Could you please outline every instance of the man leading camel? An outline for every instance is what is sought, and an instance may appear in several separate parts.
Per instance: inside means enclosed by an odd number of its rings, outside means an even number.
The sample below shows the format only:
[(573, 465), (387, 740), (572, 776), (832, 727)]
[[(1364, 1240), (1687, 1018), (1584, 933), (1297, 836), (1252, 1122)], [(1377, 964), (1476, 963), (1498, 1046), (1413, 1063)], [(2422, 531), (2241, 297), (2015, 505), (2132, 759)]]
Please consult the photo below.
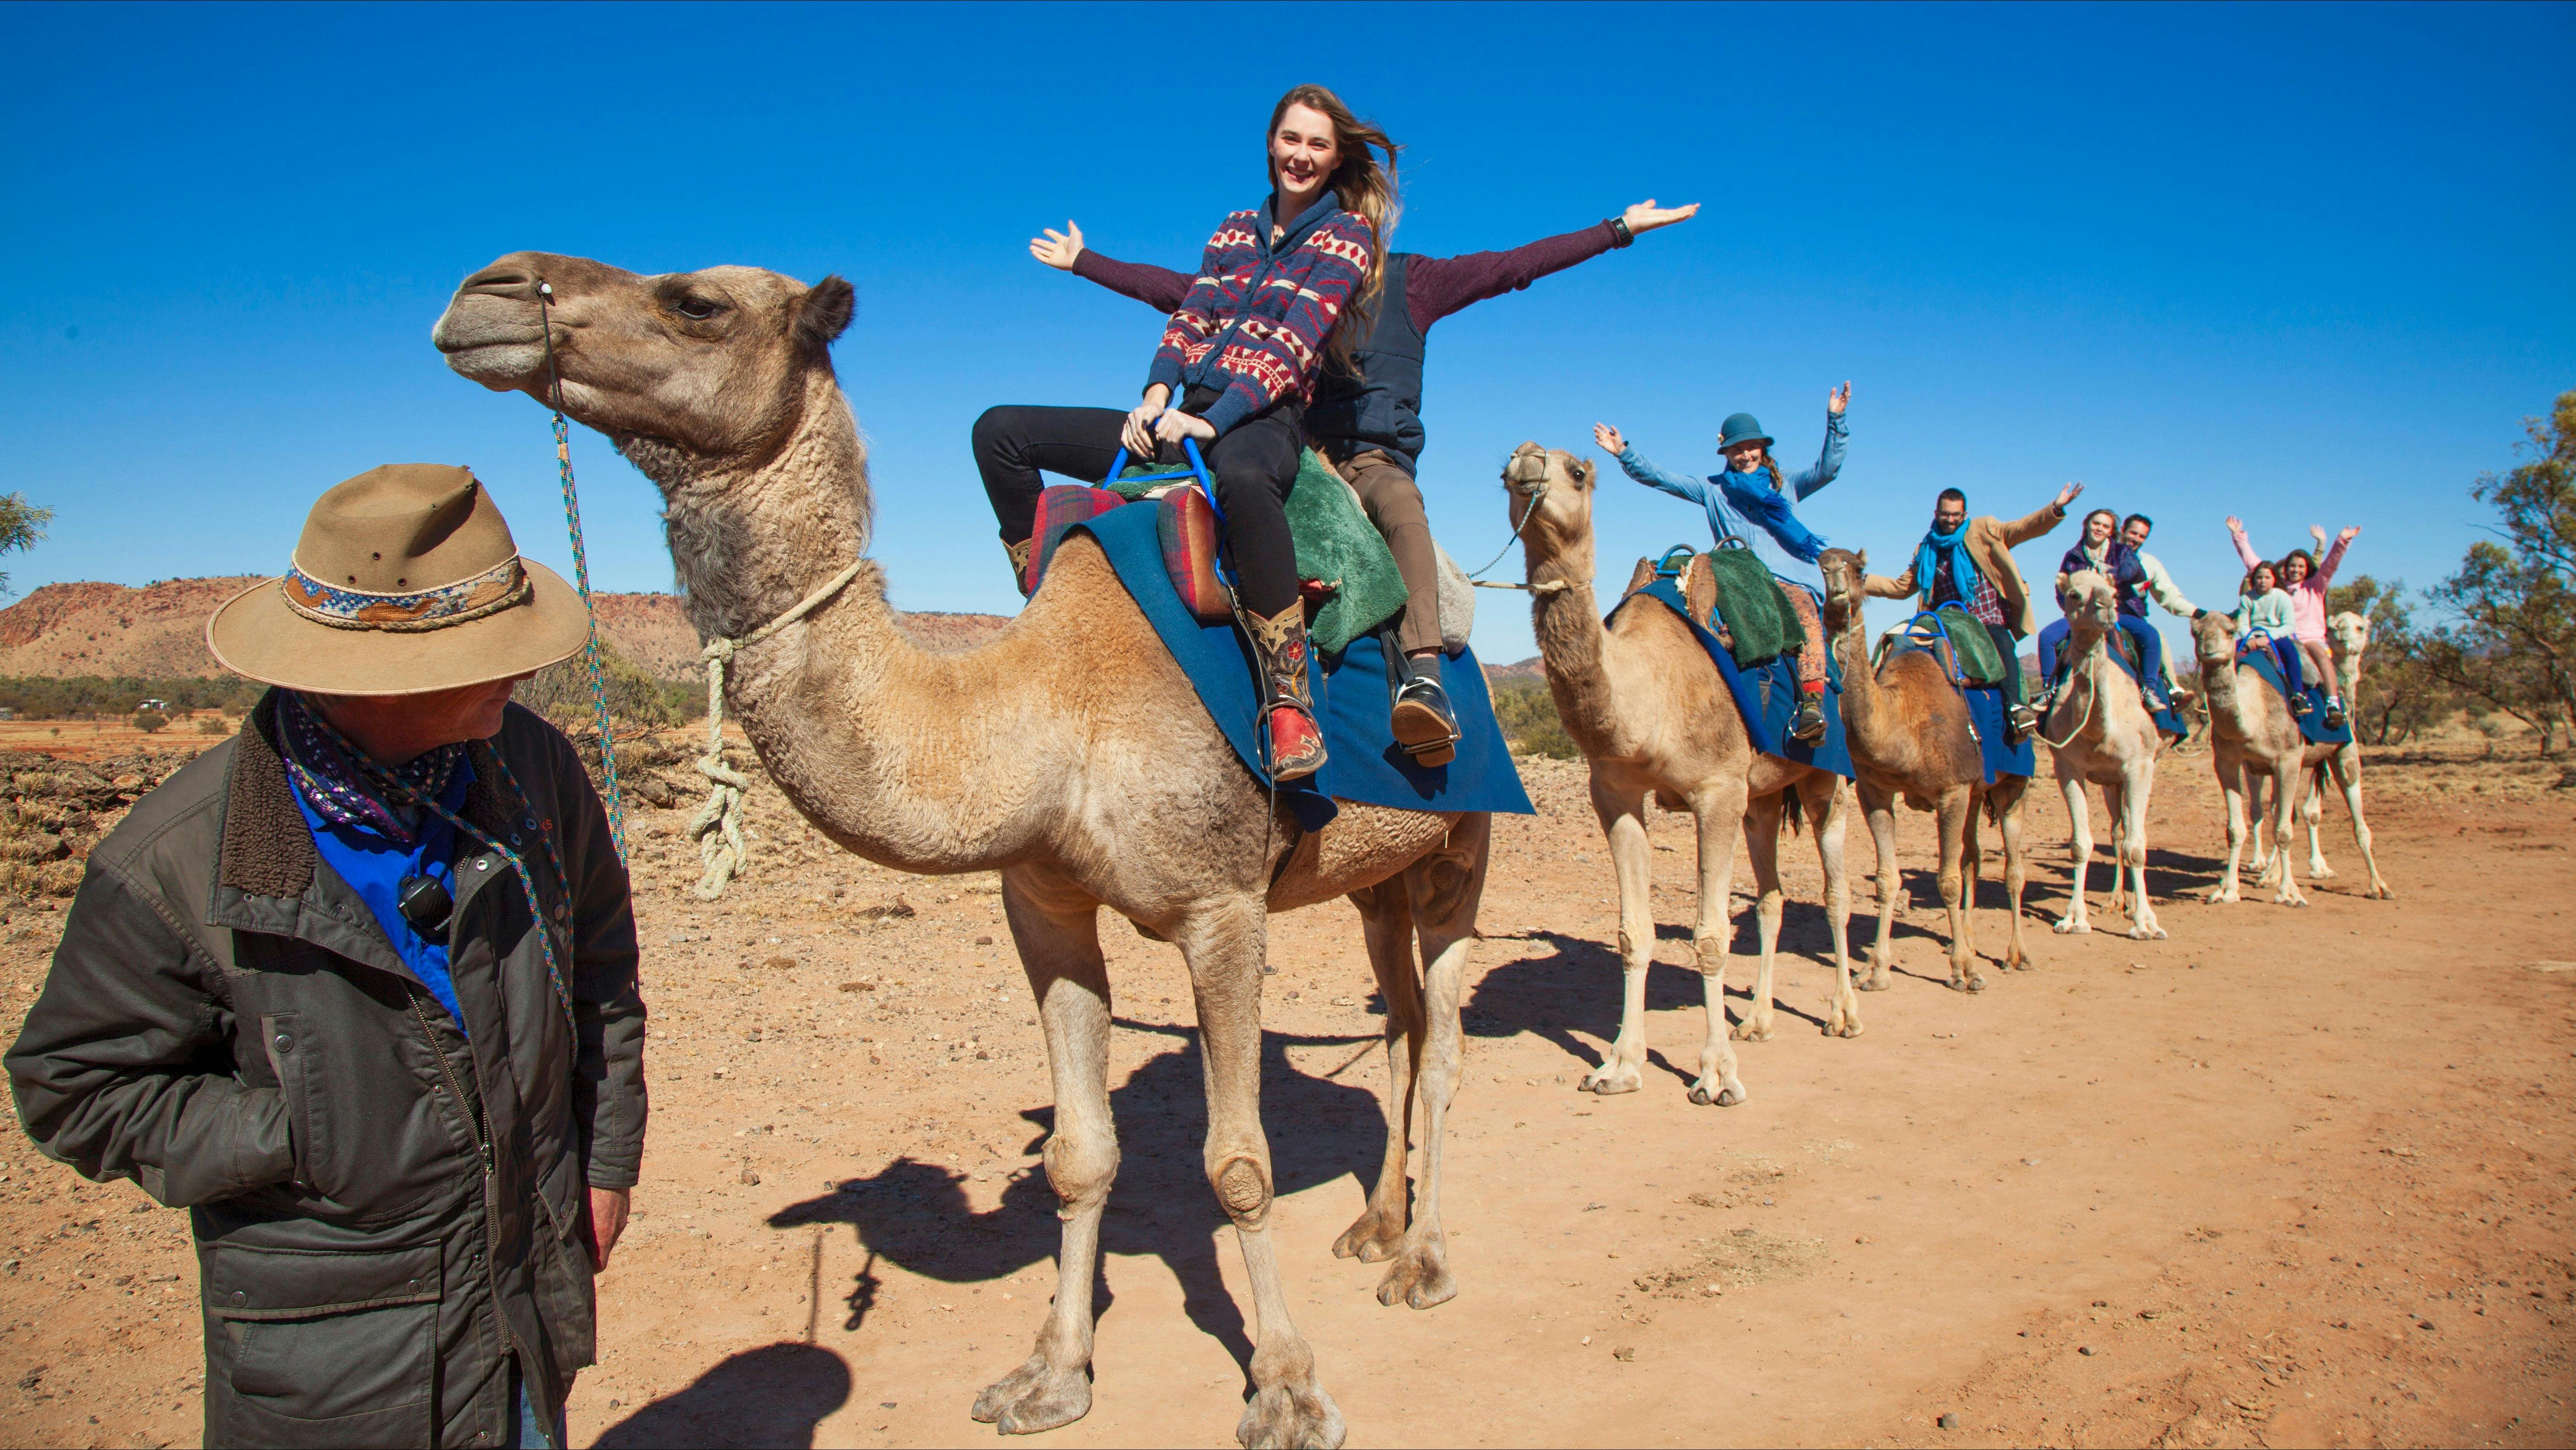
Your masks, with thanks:
[(2062, 487), (2052, 504), (2010, 523), (1988, 515), (1969, 520), (1963, 491), (1946, 488), (1937, 496), (1933, 522), (1905, 572), (1893, 579), (1872, 575), (1865, 580), (1865, 594), (1892, 599), (1919, 595), (1919, 607), (1928, 610), (1955, 603), (1986, 628), (2003, 660), (2003, 687), (2012, 738), (2016, 743), (2036, 726), (2036, 718), (2024, 699), (2017, 643), (2033, 633), (2035, 616), (2028, 589), (2009, 550), (2047, 534), (2066, 518), (2066, 506), (2082, 493), (2084, 484), (2073, 481)]
[[(1427, 334), (1433, 323), (1475, 304), (1633, 242), (1635, 235), (1690, 219), (1698, 204), (1659, 209), (1651, 198), (1602, 223), (1509, 250), (1439, 258), (1394, 251), (1386, 257), (1381, 294), (1350, 354), (1351, 367), (1328, 366), (1303, 421), (1307, 435), (1350, 484), (1385, 537), (1409, 592), (1396, 632), (1408, 674), (1394, 705), (1394, 735), (1409, 748), (1457, 738), (1458, 728), (1441, 680), (1442, 647), (1433, 538), (1414, 474), (1427, 438), (1419, 415)], [(1088, 248), (1079, 227), (1070, 221), (1064, 234), (1047, 229), (1029, 245), (1036, 259), (1169, 313), (1177, 308), (1192, 283), (1191, 275), (1147, 264), (1120, 262)]]
[(560, 577), (520, 557), (494, 503), (464, 467), (382, 466), (330, 489), (312, 509), (287, 574), (244, 591), (217, 610), (207, 635), (219, 663), (269, 686), (240, 730), (148, 793), (92, 853), (43, 990), (6, 1061), (22, 1123), (45, 1152), (94, 1180), (133, 1178), (156, 1201), (189, 1208), (203, 1284), (206, 1445), (565, 1445), (562, 1410), (576, 1372), (594, 1359), (594, 1286), (625, 1221), (645, 1129), (644, 1026), (630, 890), (603, 808), (568, 740), (510, 699), (513, 683), (580, 650), (589, 630), (582, 602)]

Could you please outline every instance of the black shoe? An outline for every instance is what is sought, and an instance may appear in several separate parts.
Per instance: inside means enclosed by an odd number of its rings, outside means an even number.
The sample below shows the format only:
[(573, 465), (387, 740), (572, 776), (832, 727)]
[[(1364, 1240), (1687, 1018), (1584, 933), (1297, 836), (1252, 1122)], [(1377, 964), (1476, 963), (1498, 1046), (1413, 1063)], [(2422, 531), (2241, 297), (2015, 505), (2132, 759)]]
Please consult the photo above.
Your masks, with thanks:
[(2292, 710), (2295, 717), (2303, 718), (2312, 713), (2314, 709), (2312, 702), (2304, 692), (2292, 699)]
[(1391, 730), (1399, 745), (1418, 764), (1426, 767), (1446, 765), (1456, 758), (1455, 745), (1461, 737), (1454, 710), (1439, 680), (1415, 673), (1399, 690), (1391, 715)]
[(2026, 704), (2016, 704), (2008, 707), (2007, 745), (2017, 745), (2037, 729), (2039, 720), (2035, 712)]
[(2347, 727), (2347, 717), (2344, 708), (2339, 701), (2330, 698), (2324, 718), (2324, 727), (2329, 730), (2341, 730)]
[(1823, 711), (1821, 693), (1802, 690), (1790, 730), (1792, 738), (1810, 744), (1821, 741), (1826, 734), (1827, 725)]

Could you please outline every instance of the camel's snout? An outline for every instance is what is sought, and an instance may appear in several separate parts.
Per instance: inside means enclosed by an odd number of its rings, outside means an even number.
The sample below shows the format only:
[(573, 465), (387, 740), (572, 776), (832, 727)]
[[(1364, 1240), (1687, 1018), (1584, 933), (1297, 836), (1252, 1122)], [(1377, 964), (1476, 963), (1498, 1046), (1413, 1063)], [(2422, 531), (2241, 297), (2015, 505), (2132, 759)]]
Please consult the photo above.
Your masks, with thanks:
[(540, 280), (535, 269), (513, 257), (491, 265), (466, 278), (456, 291), (459, 298), (468, 295), (487, 296), (533, 304), (539, 301), (537, 287)]
[(1534, 442), (1526, 442), (1516, 449), (1507, 463), (1503, 476), (1506, 487), (1525, 498), (1533, 495), (1545, 485), (1548, 472), (1548, 455), (1542, 446)]
[(505, 257), (465, 278), (433, 329), (432, 340), (454, 371), (497, 391), (524, 387), (544, 367), (545, 306), (538, 289), (543, 277), (533, 254), (521, 253)]

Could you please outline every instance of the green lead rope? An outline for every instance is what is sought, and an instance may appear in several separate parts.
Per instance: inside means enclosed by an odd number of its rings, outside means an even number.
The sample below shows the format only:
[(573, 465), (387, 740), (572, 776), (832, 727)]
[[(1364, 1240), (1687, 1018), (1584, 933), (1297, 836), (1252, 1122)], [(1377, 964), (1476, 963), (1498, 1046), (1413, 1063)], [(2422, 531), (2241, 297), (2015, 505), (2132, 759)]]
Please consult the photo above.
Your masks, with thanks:
[(613, 844), (622, 864), (627, 859), (622, 804), (609, 706), (606, 696), (595, 609), (587, 569), (573, 469), (569, 458), (568, 433), (551, 342), (550, 307), (552, 295), (550, 284), (539, 283), (539, 296), (552, 408), (552, 427), (558, 459), (559, 478), (578, 588), (587, 615), (586, 668), (597, 718), (603, 768), (603, 780)]

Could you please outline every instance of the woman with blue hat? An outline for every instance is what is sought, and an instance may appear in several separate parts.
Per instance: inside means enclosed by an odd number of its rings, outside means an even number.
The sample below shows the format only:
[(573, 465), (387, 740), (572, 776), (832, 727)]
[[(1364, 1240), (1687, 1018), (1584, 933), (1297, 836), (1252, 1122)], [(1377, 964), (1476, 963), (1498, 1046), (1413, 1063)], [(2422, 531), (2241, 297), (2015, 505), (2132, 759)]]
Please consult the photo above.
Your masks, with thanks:
[[(1750, 413), (1731, 414), (1723, 424), (1717, 450), (1728, 462), (1725, 472), (1702, 479), (1670, 473), (1638, 454), (1614, 425), (1595, 424), (1595, 442), (1611, 453), (1632, 479), (1703, 507), (1715, 542), (1749, 538), (1744, 525), (1757, 527), (1794, 558), (1812, 566), (1828, 542), (1796, 518), (1793, 505), (1825, 487), (1836, 478), (1846, 452), (1848, 381), (1829, 394), (1825, 441), (1818, 461), (1812, 468), (1787, 475), (1772, 455), (1773, 440)], [(1815, 595), (1804, 586), (1783, 589), (1800, 620), (1807, 643), (1799, 652), (1801, 695), (1791, 734), (1809, 743), (1823, 738), (1826, 726), (1822, 708), (1828, 656)]]

